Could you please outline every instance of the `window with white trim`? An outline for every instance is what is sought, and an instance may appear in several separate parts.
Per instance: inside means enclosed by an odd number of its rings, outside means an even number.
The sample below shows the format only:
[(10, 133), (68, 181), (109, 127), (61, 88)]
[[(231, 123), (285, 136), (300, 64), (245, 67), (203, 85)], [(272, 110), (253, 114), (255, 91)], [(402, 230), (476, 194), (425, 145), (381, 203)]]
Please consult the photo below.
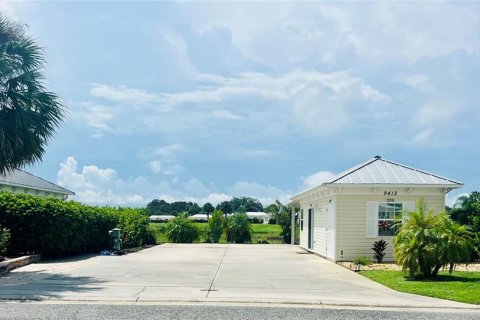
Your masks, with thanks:
[(385, 202), (387, 203), (379, 203), (378, 208), (378, 236), (395, 236), (396, 229), (394, 226), (396, 222), (401, 221), (402, 217), (403, 203)]

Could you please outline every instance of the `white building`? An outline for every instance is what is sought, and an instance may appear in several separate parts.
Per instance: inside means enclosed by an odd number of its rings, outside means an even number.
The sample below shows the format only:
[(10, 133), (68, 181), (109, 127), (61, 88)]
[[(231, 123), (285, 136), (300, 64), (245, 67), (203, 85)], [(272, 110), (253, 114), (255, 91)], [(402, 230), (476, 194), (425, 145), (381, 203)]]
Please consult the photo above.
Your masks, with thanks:
[(175, 218), (175, 216), (171, 215), (150, 215), (149, 218), (151, 222), (167, 222)]
[(41, 197), (51, 197), (61, 199), (67, 199), (69, 195), (74, 195), (74, 192), (29, 173), (18, 169), (9, 172), (5, 175), (0, 175), (0, 191), (6, 191), (14, 193), (23, 193)]
[(341, 173), (328, 181), (300, 193), (292, 198), (292, 204), (300, 209), (300, 246), (333, 261), (350, 261), (359, 256), (372, 257), (373, 253), (371, 249), (373, 242), (382, 239), (388, 243), (385, 260), (393, 260), (393, 247), (392, 240), (395, 230), (391, 227), (395, 219), (407, 219), (406, 213), (415, 210), (416, 203), (420, 198), (424, 198), (427, 206), (427, 210), (432, 209), (436, 214), (445, 210), (445, 196), (450, 190), (462, 187), (462, 183), (430, 173), (393, 162), (377, 156), (368, 161)]

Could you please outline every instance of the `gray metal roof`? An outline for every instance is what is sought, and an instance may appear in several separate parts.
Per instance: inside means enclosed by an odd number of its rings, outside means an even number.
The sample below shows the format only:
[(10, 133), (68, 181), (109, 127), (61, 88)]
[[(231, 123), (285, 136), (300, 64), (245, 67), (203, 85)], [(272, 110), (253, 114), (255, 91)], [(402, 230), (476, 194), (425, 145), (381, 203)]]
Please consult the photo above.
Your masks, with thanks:
[(323, 184), (389, 184), (424, 185), (460, 186), (464, 185), (460, 182), (421, 170), (410, 167), (376, 156), (368, 161), (341, 173)]
[(323, 187), (335, 186), (384, 185), (402, 185), (434, 186), (445, 187), (450, 189), (463, 187), (463, 183), (434, 174), (397, 163), (389, 160), (383, 159), (379, 156), (375, 157), (367, 161), (349, 169), (337, 175), (328, 181), (308, 189), (291, 198), (294, 199), (307, 193), (312, 190)]
[(16, 169), (9, 172), (5, 175), (0, 175), (0, 184), (22, 187), (25, 187), (40, 190), (57, 193), (70, 195), (74, 195), (74, 192), (59, 186), (55, 184), (19, 169)]

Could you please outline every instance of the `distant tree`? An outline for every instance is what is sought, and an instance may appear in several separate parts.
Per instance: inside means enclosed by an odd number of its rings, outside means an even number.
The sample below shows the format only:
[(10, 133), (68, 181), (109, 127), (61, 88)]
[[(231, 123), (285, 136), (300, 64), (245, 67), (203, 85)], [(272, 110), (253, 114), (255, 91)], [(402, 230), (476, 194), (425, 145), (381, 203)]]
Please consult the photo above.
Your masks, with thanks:
[(0, 15), (0, 175), (10, 170), (35, 163), (42, 159), (48, 139), (52, 136), (63, 120), (65, 115), (65, 106), (59, 97), (45, 88), (44, 81), (44, 52), (34, 39), (27, 35), (23, 26), (8, 21), (4, 16)]
[(278, 218), (280, 211), (280, 209), (276, 202), (266, 207), (265, 210), (266, 213), (270, 214), (271, 219), (275, 219), (275, 223), (277, 224), (279, 223)]
[(199, 214), (200, 213), (202, 209), (200, 207), (197, 203), (189, 202), (188, 202), (185, 209), (187, 209), (186, 210), (190, 216), (195, 214)]
[(240, 212), (241, 208), (247, 212), (262, 212), (263, 210), (263, 206), (258, 199), (253, 198), (249, 197), (243, 197), (239, 198), (235, 197), (231, 200), (230, 201), (233, 213), (234, 212)]
[(154, 215), (169, 214), (168, 210), (164, 210), (168, 207), (168, 203), (164, 200), (154, 199), (147, 204), (146, 209), (147, 213), (149, 216)]
[(455, 221), (470, 228), (473, 233), (475, 241), (474, 249), (472, 251), (472, 260), (478, 259), (480, 252), (480, 192), (474, 191), (467, 195), (459, 197), (453, 207), (449, 213), (451, 218)]
[(232, 207), (229, 201), (223, 201), (217, 205), (216, 210), (222, 211), (224, 214), (226, 218), (227, 216), (227, 214), (231, 214), (233, 212)]
[(208, 202), (204, 204), (202, 208), (202, 212), (207, 215), (207, 218), (209, 218), (210, 214), (212, 214), (213, 213), (215, 209), (211, 203)]
[(175, 201), (177, 202), (172, 202), (170, 205), (171, 210), (171, 214), (176, 215), (178, 215), (186, 211), (187, 211), (187, 202), (183, 201)]

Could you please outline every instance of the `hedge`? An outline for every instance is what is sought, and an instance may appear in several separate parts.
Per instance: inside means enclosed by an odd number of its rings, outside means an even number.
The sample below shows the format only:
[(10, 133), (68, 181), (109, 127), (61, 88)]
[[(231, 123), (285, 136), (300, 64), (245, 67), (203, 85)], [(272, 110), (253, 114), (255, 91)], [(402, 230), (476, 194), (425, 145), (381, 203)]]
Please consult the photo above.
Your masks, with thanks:
[(7, 192), (0, 192), (0, 225), (10, 230), (11, 238), (8, 250), (8, 255), (34, 254), (39, 253), (45, 256), (61, 256), (89, 252), (97, 252), (101, 250), (111, 248), (111, 241), (108, 231), (115, 227), (122, 228), (122, 243), (124, 247), (141, 246), (152, 242), (152, 236), (148, 226), (148, 218), (143, 210), (137, 209), (87, 206), (74, 201), (66, 201), (50, 198), (41, 198), (23, 194), (14, 194)]

